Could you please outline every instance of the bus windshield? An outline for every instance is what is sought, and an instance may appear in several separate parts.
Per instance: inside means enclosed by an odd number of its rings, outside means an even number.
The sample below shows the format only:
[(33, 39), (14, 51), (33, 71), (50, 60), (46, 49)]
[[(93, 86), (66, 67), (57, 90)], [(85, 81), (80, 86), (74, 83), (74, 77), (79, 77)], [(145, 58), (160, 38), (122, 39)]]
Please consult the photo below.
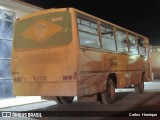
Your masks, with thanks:
[(35, 14), (34, 12), (33, 16), (23, 19), (18, 20), (15, 24), (15, 28), (14, 39), (13, 45), (15, 49), (19, 50), (36, 49), (45, 48), (62, 45), (65, 45), (70, 43), (72, 39), (72, 32), (71, 15), (69, 11), (64, 11), (60, 12), (50, 12), (38, 15), (34, 15)]

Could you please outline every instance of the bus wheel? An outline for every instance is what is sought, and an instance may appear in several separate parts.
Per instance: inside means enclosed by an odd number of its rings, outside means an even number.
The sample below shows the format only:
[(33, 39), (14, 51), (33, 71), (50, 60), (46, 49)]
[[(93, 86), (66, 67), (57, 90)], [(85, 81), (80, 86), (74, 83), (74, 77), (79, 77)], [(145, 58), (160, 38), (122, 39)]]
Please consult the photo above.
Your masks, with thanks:
[(103, 93), (101, 93), (102, 103), (105, 104), (109, 104), (107, 103), (112, 104), (115, 100), (115, 85), (111, 78), (110, 78), (106, 87), (106, 91)]
[(143, 93), (144, 91), (144, 84), (145, 78), (145, 74), (142, 74), (141, 81), (141, 83), (135, 86), (135, 92), (138, 93)]
[(72, 103), (74, 98), (75, 97), (68, 97), (64, 96), (66, 97), (63, 96), (61, 97), (57, 97), (57, 99), (59, 102), (59, 103), (63, 104), (68, 103)]
[(106, 94), (106, 99), (108, 102), (109, 103), (113, 103), (115, 100), (115, 85), (111, 78), (110, 78), (107, 85)]

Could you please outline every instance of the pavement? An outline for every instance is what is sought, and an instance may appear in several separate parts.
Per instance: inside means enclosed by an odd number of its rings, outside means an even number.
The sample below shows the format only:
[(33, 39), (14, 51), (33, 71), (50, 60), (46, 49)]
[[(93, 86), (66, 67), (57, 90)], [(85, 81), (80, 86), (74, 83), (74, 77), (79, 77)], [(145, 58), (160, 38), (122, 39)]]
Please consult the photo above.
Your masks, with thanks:
[(54, 105), (58, 104), (54, 101), (41, 100), (41, 97), (39, 96), (32, 96), (24, 97), (20, 96), (15, 98), (1, 99), (0, 102), (0, 111), (28, 111), (36, 109), (43, 108)]
[(45, 100), (41, 100), (41, 97), (40, 96), (36, 96), (24, 97), (21, 96), (17, 97), (4, 99), (0, 99), (0, 109), (5, 108), (11, 107), (14, 106), (22, 105), (34, 103), (38, 102), (42, 102)]
[[(27, 111), (37, 109), (44, 108), (50, 106), (58, 104), (54, 101), (41, 100), (41, 97), (39, 96), (35, 96), (25, 97), (19, 96), (19, 97), (4, 99), (0, 99), (0, 111), (9, 111), (7, 110), (12, 111), (12, 110), (15, 111), (19, 111), (17, 110), (23, 111)], [(145, 84), (144, 91), (147, 92), (160, 92), (160, 80), (155, 80), (151, 82), (145, 82)], [(116, 92), (134, 92), (134, 89), (132, 88), (127, 88), (123, 89), (116, 89)], [(40, 105), (38, 104), (41, 103)]]

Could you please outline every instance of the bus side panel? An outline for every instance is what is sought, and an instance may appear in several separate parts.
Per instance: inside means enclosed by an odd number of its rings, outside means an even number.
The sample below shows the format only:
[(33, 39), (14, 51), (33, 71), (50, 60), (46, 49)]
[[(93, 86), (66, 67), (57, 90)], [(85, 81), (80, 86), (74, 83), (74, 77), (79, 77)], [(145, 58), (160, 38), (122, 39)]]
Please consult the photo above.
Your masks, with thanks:
[(144, 57), (140, 57), (140, 62), (141, 70), (144, 71), (145, 71), (146, 67), (146, 62)]
[(131, 74), (130, 81), (129, 79), (128, 86), (134, 85), (137, 85), (141, 83), (141, 81), (142, 71), (138, 70), (139, 71), (135, 70), (137, 71), (132, 71)]
[(144, 72), (145, 72), (145, 78), (146, 76), (145, 82), (150, 81), (148, 74), (149, 76), (149, 63), (146, 57), (142, 57), (141, 55), (140, 59), (141, 67), (141, 71)]
[(140, 60), (140, 56), (138, 55), (129, 55), (128, 63), (130, 64), (130, 70), (134, 71), (138, 71), (136, 70), (140, 71), (141, 70), (141, 66), (140, 62), (141, 64)]
[(108, 71), (112, 72), (119, 71), (126, 71), (130, 70), (130, 65), (128, 55), (124, 54), (107, 53), (106, 52), (104, 53), (103, 54), (104, 59), (103, 57), (104, 61), (104, 70), (108, 72)]
[(104, 58), (104, 66), (105, 72), (106, 72), (116, 73), (117, 81), (118, 85), (117, 83), (117, 86), (122, 87), (124, 87), (128, 85), (129, 82), (130, 84), (130, 79), (131, 75), (130, 77), (131, 72), (129, 71), (130, 69), (130, 65), (128, 61), (129, 60), (128, 55), (124, 54), (107, 53), (106, 52), (103, 54)]
[[(70, 82), (66, 81), (68, 82), (64, 82), (58, 83), (60, 82), (46, 83), (14, 83), (14, 94), (20, 96), (77, 96), (77, 82), (74, 81)], [(22, 89), (19, 88), (24, 88)]]
[(117, 65), (115, 65), (113, 64), (113, 60), (116, 59), (117, 61), (117, 54), (104, 52), (103, 55), (104, 66), (104, 70), (105, 72), (109, 72), (110, 71), (111, 72), (117, 69)]
[(77, 85), (78, 89), (78, 96), (83, 96), (97, 93), (104, 92), (106, 90), (107, 74), (101, 73), (87, 73), (85, 74), (81, 74), (79, 78), (80, 80)]
[(80, 66), (80, 69), (79, 67), (81, 73), (86, 72), (93, 72), (91, 73), (103, 72), (104, 68), (103, 70), (103, 64), (102, 53), (98, 51), (90, 50), (88, 50), (84, 48), (84, 51), (83, 49), (83, 48), (79, 50), (80, 60), (80, 64), (79, 62)]
[[(31, 94), (31, 88), (30, 83), (15, 83), (14, 81), (13, 86), (13, 94), (16, 96), (31, 96), (32, 92)], [(23, 88), (23, 89), (22, 90), (22, 88)]]
[(131, 70), (130, 74), (130, 78), (128, 82), (128, 86), (140, 84), (141, 82), (142, 70), (141, 66), (142, 68), (141, 63), (141, 57), (138, 55), (130, 55), (129, 57), (129, 61), (128, 62), (130, 65), (130, 70)]
[(81, 88), (81, 92), (82, 90), (83, 92), (84, 97), (86, 95), (94, 94), (101, 90), (103, 88), (100, 88), (101, 85), (99, 84), (103, 83), (104, 78), (103, 67), (103, 63), (102, 56), (101, 52), (97, 51), (88, 50), (84, 50), (80, 49), (79, 51), (80, 59), (79, 67), (80, 73)]
[(120, 71), (116, 73), (116, 75), (118, 80), (117, 84), (118, 82), (117, 86), (118, 88), (122, 88), (128, 86), (140, 84), (141, 80), (141, 71), (136, 71), (128, 72)]
[(118, 71), (120, 72), (116, 72), (117, 80), (117, 86), (118, 88), (122, 88), (126, 86), (127, 86), (127, 81), (129, 80), (130, 76), (129, 77), (127, 73), (123, 71)]
[(83, 80), (84, 82), (83, 83), (83, 87), (84, 91), (83, 89), (84, 96), (87, 95), (93, 94), (105, 91), (106, 82), (105, 77), (103, 73), (88, 73)]

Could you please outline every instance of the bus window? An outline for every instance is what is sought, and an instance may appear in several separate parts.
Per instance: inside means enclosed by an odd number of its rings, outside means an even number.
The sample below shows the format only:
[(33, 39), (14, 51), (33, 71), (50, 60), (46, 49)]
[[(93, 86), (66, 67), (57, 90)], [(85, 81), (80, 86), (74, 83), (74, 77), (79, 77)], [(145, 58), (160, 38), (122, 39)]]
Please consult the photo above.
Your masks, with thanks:
[(145, 39), (141, 38), (136, 39), (138, 40), (138, 44), (139, 54), (143, 56), (147, 55), (146, 54), (146, 49), (144, 44), (144, 40)]
[(100, 48), (100, 44), (99, 37), (97, 30), (97, 24), (93, 22), (78, 18), (77, 20), (78, 24), (79, 37), (80, 41), (80, 45), (86, 47), (95, 48), (97, 48), (95, 49)]
[(137, 44), (136, 40), (136, 36), (131, 34), (128, 34), (129, 48), (130, 54), (138, 54)]
[(112, 28), (109, 26), (105, 27), (107, 26), (103, 27), (105, 26), (100, 26), (100, 28), (102, 39), (101, 37), (102, 41), (102, 48), (105, 50), (112, 51), (116, 51), (116, 47), (114, 35), (113, 28)]
[(116, 34), (117, 46), (118, 52), (128, 52), (128, 49), (126, 37), (126, 32), (118, 30), (116, 30)]

